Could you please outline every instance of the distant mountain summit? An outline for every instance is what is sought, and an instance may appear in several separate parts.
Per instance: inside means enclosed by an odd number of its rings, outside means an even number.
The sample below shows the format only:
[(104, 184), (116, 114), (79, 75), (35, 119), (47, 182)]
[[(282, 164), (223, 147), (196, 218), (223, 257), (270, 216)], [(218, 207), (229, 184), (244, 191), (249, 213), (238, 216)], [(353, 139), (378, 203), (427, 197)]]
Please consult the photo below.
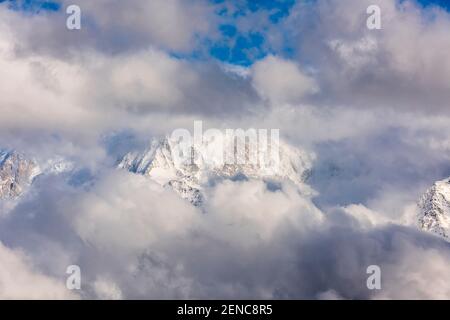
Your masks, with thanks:
[(422, 197), (419, 202), (419, 207), (420, 209), (418, 219), (419, 227), (424, 230), (432, 232), (445, 238), (450, 239), (450, 177), (444, 180), (436, 182)]
[(15, 151), (10, 151), (0, 150), (0, 199), (11, 199), (18, 196), (30, 185), (34, 178), (40, 173), (40, 169), (34, 161), (28, 159), (23, 155)]
[(34, 159), (20, 152), (13, 150), (8, 150), (0, 149), (0, 199), (14, 199), (22, 195), (38, 176), (46, 174), (59, 174), (69, 172), (73, 169), (73, 163), (72, 163), (61, 157), (56, 156), (39, 163)]
[[(305, 183), (310, 173), (314, 156), (311, 154), (283, 143), (279, 142), (279, 157), (277, 167), (269, 167), (258, 164), (249, 164), (211, 163), (205, 160), (200, 149), (193, 146), (191, 154), (199, 154), (189, 163), (177, 163), (174, 158), (174, 154), (179, 146), (177, 142), (168, 137), (161, 139), (154, 139), (146, 150), (128, 153), (119, 163), (118, 167), (134, 173), (146, 176), (164, 186), (171, 187), (183, 198), (198, 206), (202, 204), (204, 200), (203, 187), (222, 179), (259, 179), (269, 182), (289, 181), (296, 185), (303, 194), (312, 194), (312, 189)], [(249, 149), (246, 147), (240, 151), (234, 148), (234, 156), (248, 157)], [(208, 148), (213, 149), (218, 146), (213, 145), (224, 141), (209, 142)], [(221, 151), (222, 148), (215, 148)]]

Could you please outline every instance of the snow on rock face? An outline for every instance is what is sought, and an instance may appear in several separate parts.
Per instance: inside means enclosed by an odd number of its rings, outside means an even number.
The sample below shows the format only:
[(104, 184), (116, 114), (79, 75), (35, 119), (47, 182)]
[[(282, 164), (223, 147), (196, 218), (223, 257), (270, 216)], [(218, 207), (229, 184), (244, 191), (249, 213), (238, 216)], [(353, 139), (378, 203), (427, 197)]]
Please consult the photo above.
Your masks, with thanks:
[(188, 200), (195, 205), (199, 205), (202, 200), (200, 193), (200, 185), (201, 173), (199, 169), (196, 165), (182, 165), (177, 166), (172, 156), (172, 143), (167, 139), (159, 141), (154, 139), (149, 148), (143, 152), (136, 152), (127, 154), (118, 165), (119, 168), (122, 168), (134, 173), (150, 177), (153, 180), (162, 185), (171, 187), (180, 194), (183, 198)]
[[(134, 173), (146, 176), (164, 186), (170, 187), (176, 191), (182, 198), (186, 199), (196, 206), (200, 206), (204, 200), (203, 187), (212, 183), (217, 179), (260, 179), (270, 182), (290, 181), (296, 185), (303, 194), (312, 195), (313, 191), (305, 182), (309, 176), (314, 158), (313, 155), (280, 142), (279, 147), (279, 164), (275, 170), (267, 166), (262, 166), (258, 163), (254, 164), (247, 163), (241, 164), (234, 164), (210, 161), (205, 161), (204, 154), (194, 146), (191, 153), (197, 155), (193, 160), (187, 163), (178, 163), (173, 156), (174, 152), (179, 146), (177, 142), (167, 137), (160, 140), (154, 139), (148, 149), (142, 152), (133, 152), (128, 154), (119, 162), (118, 167)], [(215, 144), (225, 141), (210, 141), (206, 143), (208, 150), (228, 150)], [(244, 148), (244, 158), (248, 158), (249, 148)], [(236, 159), (239, 151), (234, 149)]]
[(424, 194), (419, 202), (419, 213), (418, 220), (419, 226), (422, 230), (429, 231), (450, 240), (450, 178), (437, 182)]
[(29, 158), (20, 152), (0, 149), (0, 200), (15, 199), (22, 195), (38, 176), (48, 174), (60, 174), (72, 171), (75, 165), (62, 157), (56, 156), (41, 163), (33, 159)]
[(27, 159), (22, 155), (14, 151), (6, 151), (0, 150), (0, 199), (10, 199), (18, 197), (31, 183), (32, 181), (40, 172), (39, 168), (34, 161)]

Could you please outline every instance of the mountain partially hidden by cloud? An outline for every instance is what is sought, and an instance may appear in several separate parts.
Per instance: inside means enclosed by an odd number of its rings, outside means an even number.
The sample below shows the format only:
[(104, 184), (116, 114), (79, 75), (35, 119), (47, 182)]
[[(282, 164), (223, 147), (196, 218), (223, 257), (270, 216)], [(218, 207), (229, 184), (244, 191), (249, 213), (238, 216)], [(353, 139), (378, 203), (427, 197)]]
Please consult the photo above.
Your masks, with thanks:
[[(12, 5), (12, 1), (0, 2), (0, 298), (50, 299), (213, 298), (350, 299), (441, 299), (450, 298), (450, 245), (448, 241), (450, 154), (450, 55), (450, 15), (445, 8), (412, 1), (376, 0), (347, 0), (293, 1), (285, 5), (251, 5), (244, 1), (78, 1), (59, 1), (56, 7)], [(209, 128), (279, 129), (286, 156), (282, 175), (272, 176), (256, 167), (175, 167), (166, 137), (179, 127), (190, 131), (199, 119)], [(83, 10), (81, 31), (66, 30), (65, 6), (76, 3)], [(382, 30), (366, 29), (366, 8), (373, 3), (381, 6)], [(81, 268), (81, 290), (66, 289), (67, 269), (72, 264)], [(381, 267), (382, 290), (369, 290), (366, 284), (370, 264)]]

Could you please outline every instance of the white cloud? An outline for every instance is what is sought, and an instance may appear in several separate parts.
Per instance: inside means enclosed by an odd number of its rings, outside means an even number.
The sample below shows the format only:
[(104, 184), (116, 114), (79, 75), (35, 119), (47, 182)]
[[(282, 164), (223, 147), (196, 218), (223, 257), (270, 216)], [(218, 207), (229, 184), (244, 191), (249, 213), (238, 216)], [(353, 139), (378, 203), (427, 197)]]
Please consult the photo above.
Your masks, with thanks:
[[(2, 238), (19, 245), (41, 269), (49, 270), (53, 274), (62, 274), (65, 264), (78, 264), (82, 269), (82, 297), (107, 299), (124, 298), (331, 298), (428, 298), (443, 297), (450, 287), (441, 284), (436, 292), (426, 288), (427, 279), (442, 273), (440, 267), (430, 265), (435, 260), (446, 264), (449, 254), (446, 242), (409, 227), (401, 227), (396, 224), (386, 224), (376, 212), (361, 205), (321, 212), (313, 203), (288, 184), (271, 191), (262, 181), (224, 181), (208, 188), (206, 205), (203, 211), (195, 208), (171, 191), (154, 184), (147, 178), (127, 173), (106, 171), (94, 185), (86, 190), (70, 188), (53, 180), (51, 184), (43, 180), (36, 187), (39, 192), (26, 200), (11, 212), (10, 218), (0, 221)], [(365, 287), (366, 269), (369, 264), (380, 264), (383, 274), (383, 291), (376, 294)], [(418, 255), (430, 257), (430, 263), (414, 263)], [(410, 282), (418, 273), (423, 280)], [(43, 284), (36, 287), (36, 292), (47, 287)], [(51, 250), (51, 259), (42, 253)], [(18, 229), (23, 236), (17, 237)]]
[[(165, 49), (189, 51), (195, 47), (196, 41), (195, 37), (199, 34), (210, 32), (212, 27), (211, 25), (214, 19), (213, 6), (204, 1), (192, 1), (188, 3), (181, 0), (157, 0), (144, 2), (137, 0), (124, 2), (119, 0), (109, 1), (78, 1), (86, 20), (91, 19), (104, 37), (102, 41), (108, 41), (112, 44), (116, 43), (124, 45), (133, 44), (140, 46), (145, 43), (151, 43), (156, 44)], [(64, 1), (71, 4), (74, 1)]]
[(411, 244), (408, 240), (398, 237), (393, 245), (393, 251), (400, 250), (398, 263), (388, 265), (383, 270), (383, 276), (382, 281), (385, 288), (375, 295), (374, 299), (402, 299), (406, 296), (412, 299), (447, 299), (450, 295), (450, 288), (447, 284), (450, 280), (450, 276), (446, 270), (450, 259), (448, 251), (440, 249), (434, 249), (424, 248)]
[(105, 300), (119, 300), (123, 299), (122, 293), (119, 287), (112, 281), (104, 279), (97, 279), (94, 283), (94, 289), (98, 299)]
[(321, 224), (323, 217), (322, 213), (311, 203), (309, 199), (299, 194), (295, 187), (286, 184), (281, 191), (270, 192), (263, 181), (254, 181), (236, 182), (226, 181), (217, 185), (210, 192), (206, 209), (208, 213), (206, 220), (213, 226), (223, 226), (217, 229), (217, 234), (223, 237), (228, 241), (232, 241), (235, 246), (249, 247), (274, 240), (284, 228), (295, 228), (300, 232)]
[(291, 103), (299, 102), (305, 95), (315, 93), (318, 89), (316, 84), (312, 78), (301, 71), (296, 63), (273, 56), (269, 56), (258, 62), (252, 67), (252, 82), (256, 89), (262, 97), (271, 101), (276, 104)]
[[(301, 2), (278, 31), (300, 32), (298, 60), (269, 56), (249, 68), (224, 67), (208, 62), (173, 57), (171, 50), (189, 52), (196, 47), (196, 35), (206, 33), (213, 37), (215, 28), (210, 5), (197, 1), (189, 3), (180, 0), (144, 2), (137, 1), (80, 2), (87, 26), (78, 34), (65, 31), (64, 17), (57, 14), (26, 17), (0, 6), (0, 95), (1, 99), (0, 142), (46, 159), (57, 154), (75, 160), (75, 170), (88, 168), (93, 178), (81, 186), (71, 185), (71, 175), (40, 177), (29, 193), (0, 217), (0, 261), (0, 298), (72, 298), (58, 279), (69, 263), (82, 266), (83, 296), (104, 299), (129, 298), (411, 298), (442, 298), (450, 295), (445, 268), (449, 261), (448, 245), (414, 228), (412, 202), (428, 184), (448, 172), (448, 103), (449, 66), (448, 13), (437, 12), (433, 20), (410, 5), (396, 7), (391, 0), (378, 1), (382, 7), (383, 31), (369, 32), (365, 27), (365, 10), (369, 1), (352, 0), (345, 5), (335, 0), (320, 2), (316, 8)], [(178, 127), (190, 128), (199, 117), (211, 126), (281, 128), (283, 137), (314, 150), (318, 160), (309, 182), (319, 193), (312, 201), (287, 184), (273, 192), (261, 181), (222, 181), (206, 188), (207, 202), (203, 209), (194, 208), (168, 189), (164, 189), (143, 177), (104, 169), (118, 159), (107, 154), (101, 136), (112, 131), (131, 130), (138, 142), (151, 135), (167, 133)], [(383, 290), (377, 295), (365, 288), (366, 266), (379, 263), (383, 273)], [(252, 30), (253, 21), (240, 21), (242, 30)], [(434, 115), (414, 114), (416, 109), (430, 111)], [(133, 144), (125, 139), (125, 148)]]
[[(427, 113), (448, 114), (448, 109), (450, 74), (450, 57), (444, 53), (450, 50), (448, 31), (450, 23), (450, 14), (444, 10), (434, 7), (430, 9), (419, 9), (419, 5), (412, 1), (379, 0), (375, 1), (367, 0), (362, 1), (352, 0), (343, 5), (341, 1), (331, 0), (311, 4), (298, 3), (284, 26), (298, 41), (298, 61), (305, 61), (317, 70), (317, 78), (324, 101), (331, 104), (344, 104), (356, 107), (374, 107), (407, 111), (421, 111)], [(366, 8), (375, 4), (381, 7), (382, 30), (369, 30), (366, 26), (367, 15)]]
[[(145, 1), (132, 0), (125, 3), (119, 0), (108, 1), (102, 0), (93, 2), (86, 0), (63, 0), (60, 11), (30, 16), (8, 10), (6, 4), (0, 5), (2, 22), (13, 27), (8, 31), (16, 36), (17, 49), (24, 52), (32, 51), (47, 54), (63, 56), (81, 50), (88, 50), (93, 49), (105, 52), (128, 52), (134, 50), (146, 49), (150, 45), (165, 50), (186, 53), (192, 52), (199, 43), (201, 37), (215, 32), (215, 28), (217, 24), (214, 4), (204, 1), (161, 0)], [(81, 9), (81, 30), (74, 32), (66, 28), (66, 22), (67, 16), (64, 10), (70, 5), (78, 5)]]
[(122, 172), (116, 172), (109, 175), (87, 194), (80, 194), (81, 198), (69, 200), (76, 203), (70, 210), (73, 214), (75, 228), (83, 240), (93, 244), (100, 250), (116, 254), (134, 254), (142, 252), (156, 244), (163, 242), (172, 237), (182, 237), (189, 231), (193, 221), (197, 218), (198, 212), (188, 203), (179, 198), (173, 191), (164, 189), (158, 184), (140, 176)]
[(33, 269), (33, 261), (25, 256), (22, 252), (12, 250), (6, 247), (0, 242), (0, 259), (2, 262), (0, 265), (0, 299), (76, 299), (77, 295), (68, 290), (65, 286), (65, 280), (62, 276), (60, 280), (48, 277)]

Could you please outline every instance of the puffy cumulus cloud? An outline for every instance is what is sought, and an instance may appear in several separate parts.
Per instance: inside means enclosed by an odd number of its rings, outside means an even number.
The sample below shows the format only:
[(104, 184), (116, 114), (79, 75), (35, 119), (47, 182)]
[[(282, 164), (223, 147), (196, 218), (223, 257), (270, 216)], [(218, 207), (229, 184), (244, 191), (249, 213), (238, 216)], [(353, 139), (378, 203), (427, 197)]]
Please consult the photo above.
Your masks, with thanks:
[(71, 208), (75, 228), (83, 240), (93, 244), (100, 250), (112, 252), (116, 254), (141, 252), (157, 243), (164, 242), (173, 237), (180, 237), (190, 231), (190, 226), (197, 217), (198, 212), (191, 206), (176, 195), (173, 191), (164, 189), (154, 182), (140, 176), (119, 172), (115, 172), (99, 183), (94, 190), (80, 195), (79, 200), (75, 200), (76, 205)]
[[(181, 199), (172, 191), (163, 188), (142, 177), (124, 173), (107, 171), (98, 177), (98, 183), (86, 188), (71, 187), (66, 178), (60, 175), (43, 177), (34, 185), (33, 191), (28, 193), (12, 211), (0, 221), (1, 238), (8, 247), (20, 248), (28, 257), (37, 271), (43, 272), (56, 279), (64, 286), (67, 275), (65, 273), (67, 266), (76, 264), (81, 267), (82, 287), (81, 296), (87, 298), (112, 299), (138, 297), (143, 298), (148, 297), (161, 298), (182, 295), (189, 280), (183, 275), (181, 263), (176, 263), (176, 254), (167, 262), (165, 248), (177, 249), (175, 244), (185, 241), (188, 234), (195, 234), (194, 227), (198, 226), (198, 220), (201, 216), (194, 207)], [(36, 292), (47, 289), (43, 285), (39, 289), (39, 282), (35, 281)], [(170, 214), (169, 203), (174, 206)], [(30, 291), (29, 298), (35, 293)]]
[(76, 299), (77, 295), (74, 294), (65, 287), (65, 283), (59, 279), (51, 278), (36, 270), (33, 265), (33, 261), (22, 252), (10, 249), (6, 247), (0, 241), (0, 258), (2, 262), (0, 266), (0, 299)]
[[(45, 12), (33, 16), (27, 15), (25, 20), (23, 14), (7, 11), (7, 4), (0, 5), (1, 14), (3, 22), (16, 26), (11, 31), (18, 39), (18, 49), (24, 52), (37, 52), (53, 55), (64, 56), (80, 49), (94, 49), (99, 51), (116, 53), (142, 49), (151, 44), (161, 49), (181, 53), (189, 53), (194, 51), (203, 38), (207, 35), (213, 34), (217, 24), (214, 4), (203, 0), (184, 1), (178, 0), (158, 0), (145, 2), (134, 0), (125, 3), (119, 0), (111, 1), (99, 1), (93, 2), (85, 0), (71, 1), (63, 0), (59, 11)], [(66, 28), (66, 8), (70, 5), (77, 5), (81, 8), (82, 16), (82, 29), (78, 32), (72, 32)]]
[[(419, 117), (415, 114), (399, 113), (394, 111), (372, 110), (363, 109), (353, 113), (337, 109), (330, 110), (318, 108), (322, 111), (303, 112), (303, 119), (294, 111), (291, 116), (277, 117), (286, 119), (282, 126), (297, 144), (304, 144), (303, 139), (314, 139), (315, 143), (313, 149), (318, 156), (309, 182), (320, 194), (315, 200), (319, 206), (360, 204), (361, 203), (389, 216), (400, 217), (405, 206), (417, 200), (420, 196), (434, 181), (445, 178), (450, 172), (448, 158), (449, 154), (444, 144), (439, 146), (428, 141), (439, 140), (449, 132), (445, 124), (447, 117)], [(296, 118), (294, 114), (298, 115), (300, 124), (306, 123), (306, 128), (295, 129)], [(304, 132), (305, 129), (305, 137), (296, 137), (295, 133)]]
[[(322, 214), (309, 200), (305, 199), (291, 186), (286, 185), (279, 191), (270, 191), (265, 184), (259, 181), (225, 182), (219, 183), (208, 191), (209, 201), (203, 212), (195, 209), (171, 191), (163, 189), (146, 178), (118, 172), (107, 178), (88, 193), (80, 194), (76, 201), (80, 205), (66, 210), (74, 222), (74, 227), (85, 243), (96, 252), (98, 265), (82, 267), (91, 279), (101, 278), (110, 280), (94, 280), (93, 296), (111, 298), (121, 293), (124, 298), (158, 298), (255, 297), (274, 297), (293, 293), (277, 293), (276, 290), (290, 290), (287, 279), (280, 275), (292, 267), (286, 262), (295, 257), (294, 243), (299, 239), (307, 238), (312, 230), (321, 230)], [(270, 271), (276, 273), (266, 280)], [(283, 270), (276, 270), (276, 266)]]
[[(172, 191), (163, 188), (146, 178), (128, 173), (107, 171), (92, 187), (82, 190), (68, 186), (58, 176), (42, 182), (18, 207), (0, 221), (2, 241), (25, 252), (39, 274), (44, 272), (59, 280), (67, 265), (76, 264), (82, 268), (82, 297), (105, 299), (136, 298), (335, 298), (349, 299), (362, 298), (439, 298), (449, 294), (444, 267), (449, 261), (450, 251), (447, 242), (408, 227), (400, 227), (393, 219), (383, 221), (375, 211), (361, 205), (322, 211), (289, 184), (282, 184), (276, 191), (260, 181), (223, 181), (207, 188), (207, 204), (201, 211), (181, 199)], [(374, 263), (382, 268), (382, 290), (375, 292), (366, 289), (367, 267)], [(438, 276), (443, 278), (435, 292), (427, 284)], [(47, 287), (32, 279), (36, 291)], [(25, 297), (33, 297), (34, 291), (30, 291)]]
[(194, 89), (201, 81), (200, 75), (192, 66), (161, 51), (153, 49), (148, 49), (127, 54), (112, 56), (100, 54), (89, 55), (80, 63), (80, 67), (87, 72), (85, 86), (83, 87), (84, 103), (87, 107), (102, 114), (113, 113), (106, 121), (117, 127), (120, 117), (127, 117), (129, 121), (140, 121), (136, 114), (140, 116), (153, 112), (163, 112), (168, 113), (185, 109), (189, 111), (197, 107), (187, 98), (187, 92)]
[[(388, 265), (382, 281), (386, 284), (386, 289), (375, 295), (375, 299), (403, 299), (406, 290), (410, 293), (407, 295), (413, 299), (429, 299), (431, 296), (434, 299), (448, 299), (450, 292), (450, 288), (443, 283), (450, 280), (448, 274), (445, 270), (450, 258), (448, 250), (448, 245), (444, 248), (425, 248), (411, 243), (403, 237), (396, 239), (397, 241), (394, 245), (396, 249), (401, 249), (400, 258), (401, 262), (397, 265)], [(430, 278), (430, 274), (435, 275)], [(395, 267), (396, 271), (392, 272)]]
[[(144, 2), (136, 0), (125, 2), (118, 0), (116, 1), (79, 1), (78, 5), (82, 8), (87, 20), (92, 23), (94, 28), (102, 35), (101, 39), (108, 45), (113, 45), (116, 50), (122, 50), (130, 46), (141, 46), (146, 43), (154, 43), (166, 49), (182, 51), (189, 51), (194, 50), (197, 36), (208, 33), (212, 28), (211, 24), (215, 18), (214, 7), (205, 1), (201, 1), (161, 0)], [(74, 2), (66, 1), (64, 3), (74, 4)]]
[[(347, 299), (400, 299), (425, 299), (438, 298), (448, 294), (449, 287), (445, 285), (432, 293), (427, 284), (414, 280), (422, 277), (435, 279), (436, 275), (431, 276), (430, 271), (440, 269), (431, 267), (433, 260), (422, 261), (416, 254), (426, 252), (426, 256), (431, 258), (436, 252), (440, 257), (437, 261), (448, 261), (448, 244), (443, 241), (419, 233), (413, 229), (400, 227), (395, 225), (386, 225), (382, 227), (373, 228), (369, 231), (363, 231), (345, 226), (340, 218), (340, 224), (336, 224), (324, 233), (317, 235), (312, 242), (304, 242), (300, 246), (304, 253), (303, 257), (309, 255), (314, 256), (317, 260), (301, 259), (299, 269), (307, 270), (303, 275), (302, 280), (309, 285), (305, 291), (311, 290), (309, 294), (323, 293), (332, 290), (340, 297)], [(367, 277), (366, 270), (369, 265), (377, 265), (381, 268), (382, 290), (367, 291), (366, 283)], [(440, 279), (447, 279), (447, 274), (438, 272)], [(417, 259), (422, 262), (413, 263)]]
[(205, 117), (224, 116), (233, 117), (236, 113), (248, 114), (251, 109), (258, 109), (259, 98), (247, 80), (238, 76), (216, 64), (210, 63), (190, 63), (184, 60), (174, 58), (161, 51), (153, 50), (145, 50), (134, 54), (122, 55), (105, 59), (93, 68), (93, 75), (90, 79), (92, 86), (96, 86), (97, 91), (94, 97), (96, 105), (103, 106), (110, 104), (133, 113), (143, 114), (163, 112), (171, 116), (182, 115), (195, 115)]
[[(271, 191), (261, 182), (256, 181), (221, 182), (209, 191), (209, 202), (204, 213), (186, 211), (188, 206), (177, 210), (177, 214), (186, 216), (174, 231), (164, 227), (156, 228), (159, 240), (150, 242), (146, 248), (140, 247), (141, 254), (134, 254), (137, 260), (130, 264), (131, 258), (115, 271), (102, 265), (97, 272), (109, 274), (116, 286), (125, 297), (172, 297), (203, 298), (208, 297), (229, 298), (244, 297), (279, 298), (326, 298), (322, 292), (336, 292), (336, 296), (345, 298), (438, 298), (447, 295), (450, 288), (446, 285), (440, 285), (438, 291), (430, 290), (425, 280), (411, 282), (418, 274), (420, 279), (434, 278), (433, 270), (446, 279), (440, 268), (448, 262), (450, 252), (447, 244), (443, 241), (421, 233), (412, 228), (400, 227), (381, 220), (374, 212), (361, 206), (331, 211), (324, 215), (313, 204), (286, 185), (277, 191)], [(366, 286), (366, 268), (374, 263), (382, 268), (383, 288), (381, 292), (370, 292)], [(116, 230), (115, 237), (126, 243), (130, 240), (128, 232)], [(123, 200), (108, 212), (124, 212), (124, 208), (130, 208)], [(166, 221), (152, 211), (147, 212), (154, 224), (158, 226), (160, 220)], [(148, 230), (123, 221), (135, 232), (145, 234)], [(140, 202), (133, 196), (137, 191), (131, 189), (126, 199), (135, 203)], [(430, 258), (429, 262), (413, 263), (422, 254)], [(122, 246), (115, 241), (116, 247), (115, 255), (120, 254)], [(133, 216), (137, 208), (131, 208), (127, 213)], [(111, 255), (103, 250), (99, 250), (101, 255)], [(432, 268), (434, 260), (442, 262)], [(99, 228), (103, 220), (98, 220), (96, 224)], [(131, 281), (131, 275), (140, 281)], [(92, 202), (88, 209), (96, 208)], [(170, 205), (165, 211), (170, 215)], [(92, 240), (89, 245), (98, 246)]]
[[(447, 113), (448, 109), (450, 74), (450, 60), (446, 53), (450, 48), (450, 42), (447, 31), (450, 23), (450, 13), (436, 7), (422, 9), (413, 1), (380, 0), (376, 1), (349, 1), (344, 4), (340, 1), (329, 0), (310, 3), (299, 3), (286, 22), (286, 29), (297, 35), (299, 60), (309, 62), (317, 71), (317, 77), (320, 84), (323, 100), (333, 104), (345, 104), (360, 107), (380, 107), (403, 110)], [(366, 26), (366, 21), (369, 16), (366, 12), (367, 6), (376, 4), (381, 8), (382, 30), (369, 30)]]
[(3, 76), (1, 82), (2, 90), (1, 94), (2, 100), (2, 115), (1, 124), (3, 128), (13, 130), (21, 127), (42, 129), (53, 123), (52, 127), (73, 127), (81, 121), (88, 123), (95, 120), (95, 114), (84, 108), (79, 104), (81, 90), (84, 80), (82, 71), (75, 66), (59, 61), (42, 57), (19, 58), (14, 54), (12, 46), (8, 38), (2, 35), (4, 45), (0, 53), (0, 65)]
[(13, 25), (27, 26), (31, 29), (40, 30), (38, 22), (42, 19), (51, 19), (44, 16), (23, 17), (20, 13), (7, 11), (4, 6), (0, 6), (0, 15), (6, 19), (0, 19), (0, 64), (3, 76), (1, 81), (2, 116), (0, 120), (1, 145), (25, 150), (38, 144), (40, 149), (48, 149), (51, 144), (66, 149), (71, 145), (75, 148), (92, 148), (89, 153), (99, 153), (96, 145), (101, 136), (112, 131), (129, 130), (146, 133), (166, 133), (195, 117), (234, 117), (238, 114), (250, 114), (253, 109), (263, 109), (257, 94), (248, 80), (226, 71), (220, 65), (210, 62), (201, 63), (177, 58), (149, 43), (141, 50), (111, 55), (97, 50), (75, 50), (68, 56), (58, 56), (21, 48), (21, 44), (26, 41), (13, 32)]
[(183, 101), (183, 87), (187, 87), (198, 80), (197, 75), (188, 66), (161, 53), (153, 52), (144, 52), (136, 57), (127, 57), (116, 59), (111, 67), (105, 68), (112, 71), (104, 78), (111, 79), (107, 86), (111, 94), (116, 97), (120, 105), (131, 108), (138, 108), (143, 105), (148, 107), (155, 106), (165, 108), (178, 105)]
[(361, 228), (371, 229), (376, 226), (388, 223), (389, 221), (382, 216), (378, 213), (360, 204), (356, 205), (357, 204), (352, 204), (341, 209), (349, 216), (354, 219)]
[[(142, 119), (142, 114), (164, 112), (168, 114), (175, 112), (201, 114), (231, 112), (237, 108), (247, 108), (256, 98), (249, 85), (247, 89), (241, 87), (217, 67), (208, 66), (197, 69), (160, 51), (146, 50), (137, 54), (114, 57), (102, 55), (81, 55), (77, 61), (66, 61), (43, 56), (19, 57), (10, 50), (4, 50), (0, 55), (0, 65), (5, 76), (2, 80), (2, 113), (1, 124), (2, 130), (9, 132), (21, 129), (30, 131), (36, 130), (53, 133), (92, 138), (107, 130), (122, 128), (133, 122), (135, 128), (142, 127), (142, 123), (150, 119)], [(226, 92), (237, 89), (235, 98), (230, 99), (226, 98)], [(82, 122), (84, 130), (79, 130)], [(204, 88), (207, 92), (202, 94)]]
[(315, 93), (318, 89), (314, 80), (303, 72), (295, 62), (290, 61), (274, 56), (269, 56), (254, 64), (252, 68), (252, 82), (256, 89), (262, 97), (271, 101), (276, 104), (291, 103), (298, 103), (306, 95)]
[(238, 182), (226, 181), (213, 188), (207, 196), (208, 200), (206, 209), (209, 213), (207, 218), (212, 225), (231, 226), (218, 229), (216, 234), (222, 234), (227, 240), (236, 239), (239, 245), (246, 247), (263, 242), (269, 242), (286, 228), (307, 229), (320, 224), (323, 219), (323, 214), (308, 199), (301, 196), (295, 187), (286, 185), (281, 190), (270, 192), (263, 181), (252, 181)]
[(96, 294), (99, 299), (104, 300), (119, 300), (123, 299), (121, 291), (115, 283), (109, 280), (105, 279), (97, 279), (94, 283), (94, 289)]

